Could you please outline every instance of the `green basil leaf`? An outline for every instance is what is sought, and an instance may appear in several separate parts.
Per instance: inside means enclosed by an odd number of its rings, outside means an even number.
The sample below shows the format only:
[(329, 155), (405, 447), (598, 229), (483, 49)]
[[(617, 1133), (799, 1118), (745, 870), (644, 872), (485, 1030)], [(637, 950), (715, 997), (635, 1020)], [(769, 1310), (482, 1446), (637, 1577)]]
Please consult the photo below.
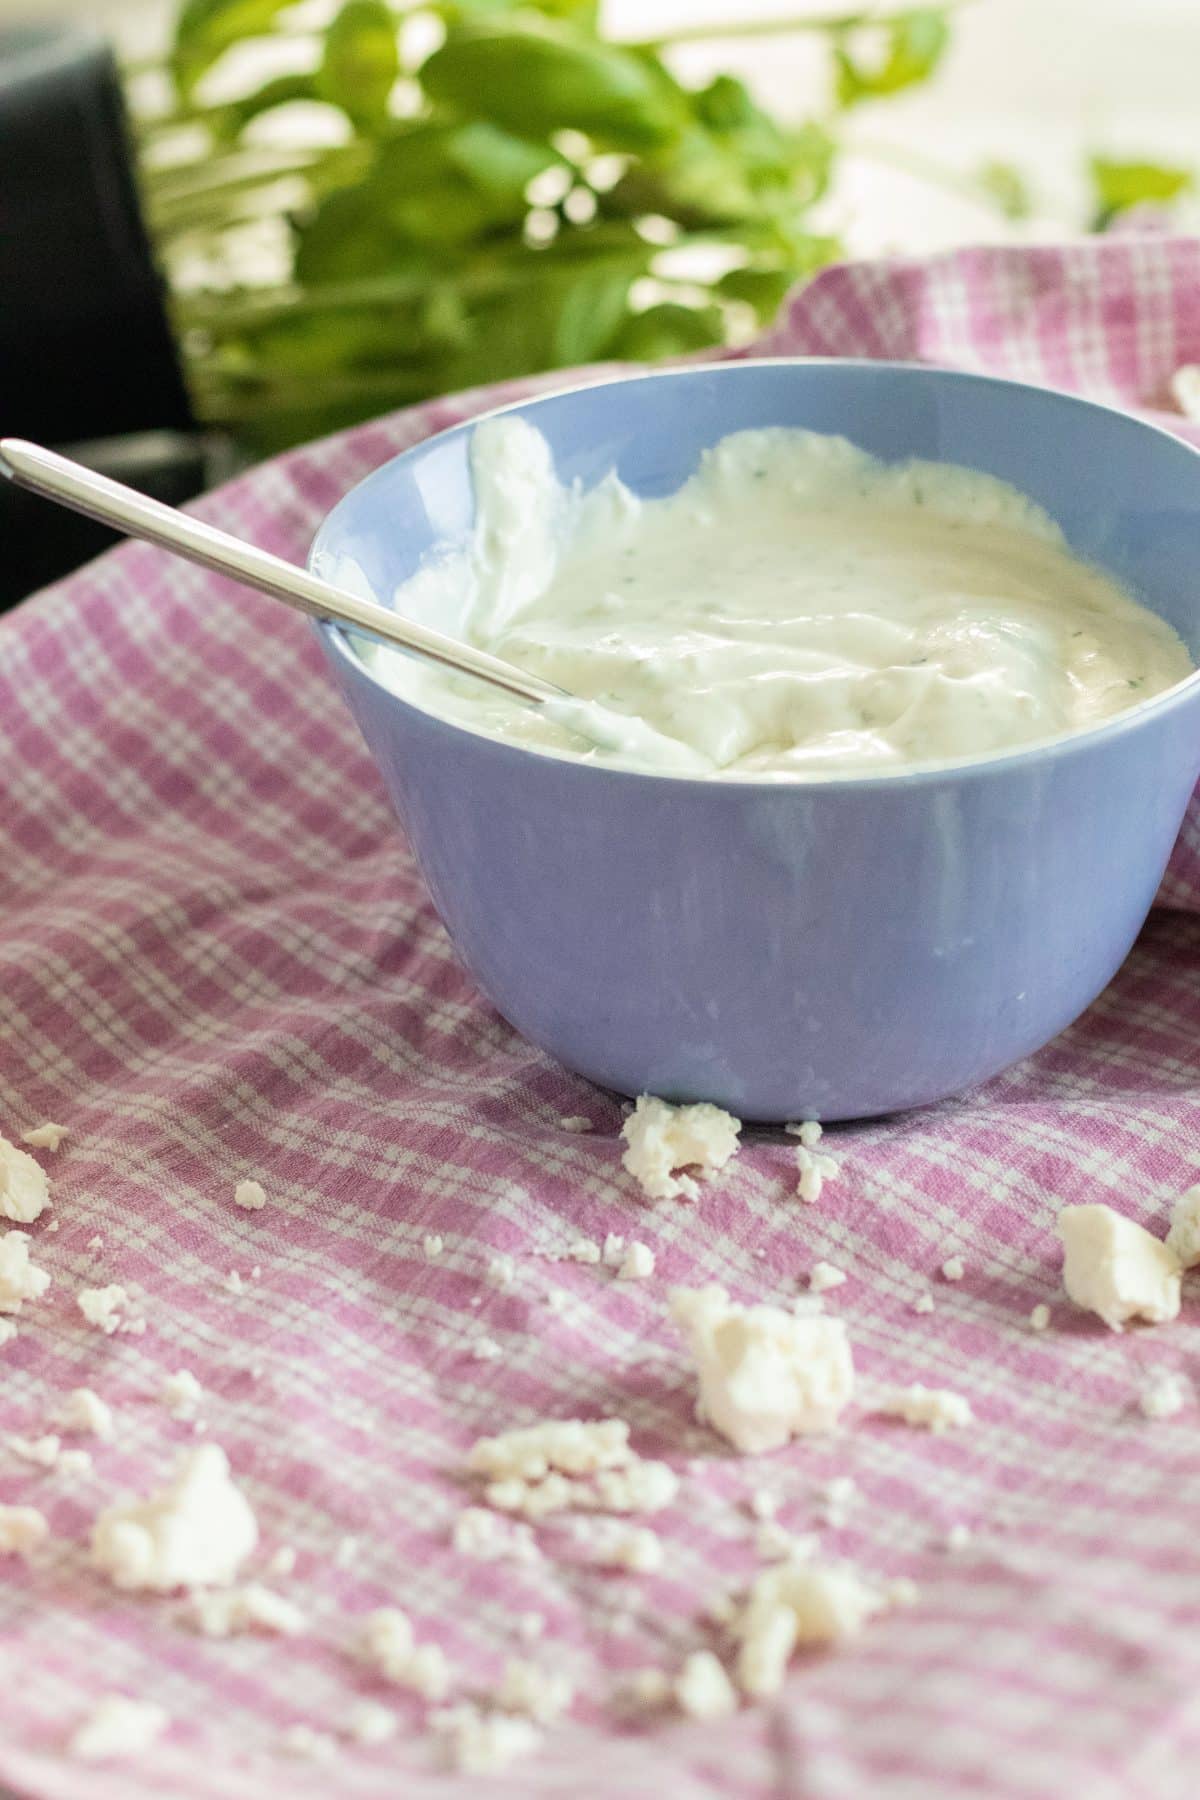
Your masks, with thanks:
[(594, 361), (603, 357), (626, 317), (633, 276), (629, 273), (597, 271), (583, 276), (569, 284), (562, 296), (553, 335), (553, 358), (555, 366), (567, 366)]
[(688, 307), (672, 302), (663, 302), (632, 315), (608, 346), (607, 354), (614, 359), (652, 362), (706, 348), (721, 341), (724, 334), (724, 316), (719, 306)]
[(843, 109), (864, 101), (890, 95), (927, 80), (939, 64), (949, 42), (949, 28), (944, 12), (935, 8), (919, 8), (865, 28), (871, 38), (882, 43), (881, 50), (855, 54), (854, 45), (858, 28), (849, 29), (835, 48), (836, 100)]
[(654, 59), (600, 41), (560, 23), (531, 17), (510, 23), (469, 25), (452, 29), (443, 45), (424, 62), (419, 75), (428, 97), (516, 133), (543, 137), (564, 129), (579, 130), (607, 149), (636, 150), (667, 142), (686, 120), (685, 99)]
[(751, 307), (760, 321), (765, 323), (773, 319), (786, 294), (796, 278), (796, 271), (791, 267), (766, 267), (749, 265), (727, 271), (713, 284), (715, 292), (726, 298)]
[(170, 65), (179, 91), (185, 98), (190, 97), (197, 83), (228, 49), (246, 39), (267, 34), (272, 30), (276, 17), (296, 0), (185, 0), (177, 25), (170, 57)]
[(1097, 155), (1089, 158), (1088, 169), (1094, 200), (1093, 230), (1103, 230), (1118, 213), (1140, 204), (1166, 205), (1194, 188), (1195, 172), (1185, 167), (1139, 160), (1124, 161)]
[(319, 97), (342, 109), (360, 130), (375, 130), (387, 117), (388, 100), (400, 70), (396, 19), (383, 0), (347, 0), (326, 30), (323, 59), (315, 83)]
[(233, 142), (252, 120), (282, 105), (319, 98), (311, 75), (286, 74), (272, 78), (256, 91), (219, 109), (209, 120), (210, 129), (217, 143)]

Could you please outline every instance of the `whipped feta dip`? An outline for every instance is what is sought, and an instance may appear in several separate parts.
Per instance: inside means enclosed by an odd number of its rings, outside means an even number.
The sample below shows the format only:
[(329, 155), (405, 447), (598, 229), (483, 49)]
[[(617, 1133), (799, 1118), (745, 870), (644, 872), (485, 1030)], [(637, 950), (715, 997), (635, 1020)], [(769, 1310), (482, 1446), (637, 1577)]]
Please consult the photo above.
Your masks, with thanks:
[(1194, 667), (1180, 638), (1104, 573), (1075, 557), (1055, 521), (1008, 483), (964, 467), (923, 461), (885, 464), (842, 438), (784, 427), (733, 432), (712, 446), (675, 494), (641, 499), (612, 471), (589, 490), (559, 481), (546, 440), (519, 415), (496, 415), (475, 427), (470, 450), (476, 509), (471, 541), (431, 559), (394, 596), (400, 613), (466, 640), (563, 688), (579, 699), (533, 706), (379, 644), (361, 648), (376, 674), (412, 702), (462, 724), (529, 747), (663, 772), (764, 779), (883, 773), (926, 761), (963, 760), (1081, 731), (1183, 680)]

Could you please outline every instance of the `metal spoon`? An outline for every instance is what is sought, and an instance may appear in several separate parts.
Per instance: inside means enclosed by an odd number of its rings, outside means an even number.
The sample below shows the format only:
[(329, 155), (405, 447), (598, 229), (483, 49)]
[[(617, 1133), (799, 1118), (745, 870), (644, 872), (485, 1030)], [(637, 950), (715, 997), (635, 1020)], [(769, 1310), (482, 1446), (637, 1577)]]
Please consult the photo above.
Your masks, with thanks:
[(404, 619), (385, 607), (335, 587), (302, 568), (51, 451), (16, 438), (0, 439), (0, 473), (19, 485), (107, 525), (128, 536), (142, 539), (277, 599), (309, 615), (347, 625), (464, 674), (469, 674), (528, 701), (573, 701), (563, 689), (469, 645)]

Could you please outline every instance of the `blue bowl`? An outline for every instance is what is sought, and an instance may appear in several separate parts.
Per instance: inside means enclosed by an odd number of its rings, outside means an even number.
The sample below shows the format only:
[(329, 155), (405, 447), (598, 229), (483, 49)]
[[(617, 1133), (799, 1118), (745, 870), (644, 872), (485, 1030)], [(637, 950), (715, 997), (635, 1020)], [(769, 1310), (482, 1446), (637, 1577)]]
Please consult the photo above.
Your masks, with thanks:
[[(517, 747), (432, 716), (383, 686), (336, 627), (319, 627), (329, 662), (381, 772), (451, 939), (480, 987), (515, 1028), (573, 1070), (622, 1093), (713, 1100), (747, 1120), (864, 1117), (916, 1106), (969, 1088), (1046, 1043), (1091, 1002), (1119, 968), (1150, 908), (1200, 768), (1200, 674), (1089, 732), (1011, 753), (860, 778), (714, 781), (620, 771)], [(730, 431), (779, 424), (842, 434), (883, 459), (928, 458), (969, 465), (1015, 484), (1056, 518), (1076, 552), (1106, 568), (1174, 627), (1200, 663), (1200, 455), (1178, 440), (1113, 410), (1025, 384), (910, 366), (860, 362), (775, 360), (670, 369), (530, 400), (511, 407), (546, 435), (562, 478), (592, 484), (614, 466), (640, 495), (671, 493), (693, 472), (702, 450)], [(348, 558), (384, 601), (433, 549), (466, 540), (473, 515), (466, 424), (402, 453), (346, 495), (319, 530), (309, 566), (345, 578)]]

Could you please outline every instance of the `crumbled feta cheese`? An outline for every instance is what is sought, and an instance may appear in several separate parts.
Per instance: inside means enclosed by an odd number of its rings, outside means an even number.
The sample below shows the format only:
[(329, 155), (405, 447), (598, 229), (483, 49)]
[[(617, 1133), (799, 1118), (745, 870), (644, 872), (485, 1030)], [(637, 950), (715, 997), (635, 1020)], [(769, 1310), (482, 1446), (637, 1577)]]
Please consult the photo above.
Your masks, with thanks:
[(363, 1623), (360, 1642), (363, 1655), (386, 1679), (415, 1692), (427, 1700), (436, 1701), (444, 1697), (450, 1682), (450, 1670), (443, 1651), (437, 1644), (416, 1645), (408, 1616), (397, 1608), (385, 1607), (372, 1612)]
[(27, 1233), (8, 1229), (0, 1239), (0, 1313), (16, 1314), (20, 1312), (24, 1303), (41, 1298), (50, 1286), (50, 1276), (30, 1261), (29, 1253), (30, 1241)]
[(1190, 419), (1200, 420), (1200, 363), (1182, 365), (1171, 378), (1170, 386), (1172, 394), (1182, 413)]
[(123, 1286), (112, 1284), (105, 1287), (83, 1289), (76, 1295), (76, 1304), (88, 1323), (109, 1335), (119, 1332), (135, 1333), (144, 1327), (144, 1321), (130, 1316), (131, 1301)]
[(191, 1613), (198, 1628), (206, 1637), (223, 1638), (253, 1630), (275, 1635), (292, 1636), (303, 1632), (307, 1622), (304, 1613), (290, 1601), (256, 1581), (243, 1586), (196, 1592), (191, 1597)]
[(935, 1303), (932, 1294), (925, 1292), (918, 1296), (913, 1303), (913, 1311), (918, 1314), (925, 1315), (932, 1313), (935, 1309)]
[(507, 1559), (528, 1562), (536, 1559), (539, 1553), (528, 1526), (499, 1518), (495, 1512), (483, 1507), (464, 1508), (456, 1517), (452, 1534), (453, 1548), (460, 1553), (482, 1561), (497, 1561)]
[(626, 1467), (599, 1470), (590, 1487), (579, 1491), (576, 1504), (597, 1510), (631, 1514), (657, 1512), (672, 1504), (678, 1494), (679, 1482), (677, 1475), (667, 1464), (655, 1460), (635, 1459)]
[(203, 1389), (196, 1377), (189, 1370), (180, 1370), (165, 1379), (159, 1390), (159, 1400), (175, 1419), (185, 1420), (193, 1418), (203, 1399)]
[(817, 1120), (809, 1120), (785, 1123), (784, 1129), (787, 1134), (798, 1138), (803, 1147), (813, 1149), (823, 1138), (823, 1128)]
[(644, 1242), (635, 1241), (628, 1246), (617, 1268), (617, 1279), (622, 1280), (644, 1280), (653, 1275), (656, 1260), (653, 1252)]
[(46, 1122), (22, 1133), (22, 1142), (30, 1147), (56, 1152), (60, 1146), (63, 1139), (68, 1133), (68, 1128), (51, 1122)]
[(812, 1293), (820, 1294), (846, 1283), (847, 1277), (845, 1273), (830, 1263), (823, 1261), (819, 1261), (813, 1265), (809, 1275), (809, 1288)]
[(503, 1289), (511, 1285), (515, 1277), (516, 1271), (515, 1259), (508, 1253), (498, 1253), (490, 1258), (486, 1272), (486, 1279), (489, 1285), (498, 1289)]
[(46, 1230), (48, 1234), (56, 1234), (60, 1228), (60, 1223), (57, 1219), (53, 1219), (46, 1225)]
[(1132, 1320), (1163, 1324), (1177, 1317), (1180, 1307), (1180, 1267), (1178, 1255), (1133, 1220), (1102, 1204), (1065, 1207), (1059, 1215), (1058, 1231), (1064, 1247), (1063, 1280), (1069, 1298), (1082, 1309), (1093, 1311), (1115, 1332)]
[(832, 1428), (853, 1390), (853, 1364), (844, 1322), (821, 1316), (798, 1317), (772, 1305), (743, 1306), (731, 1303), (723, 1287), (711, 1285), (698, 1289), (674, 1289), (671, 1295), (671, 1315), (686, 1339), (696, 1361), (699, 1389), (697, 1414), (744, 1452), (755, 1453), (777, 1448), (792, 1437)]
[(581, 1238), (572, 1241), (567, 1247), (564, 1253), (566, 1259), (589, 1265), (598, 1265), (601, 1260), (601, 1246), (589, 1240)]
[(623, 1420), (613, 1418), (590, 1422), (575, 1420), (547, 1421), (478, 1440), (469, 1453), (466, 1465), (474, 1472), (495, 1478), (514, 1477), (529, 1481), (539, 1480), (552, 1470), (578, 1476), (628, 1463), (634, 1455), (628, 1444), (629, 1427)]
[(801, 1561), (815, 1554), (819, 1546), (819, 1541), (815, 1534), (798, 1535), (789, 1531), (776, 1520), (768, 1520), (759, 1525), (754, 1538), (754, 1553), (762, 1561)]
[(86, 1720), (75, 1730), (68, 1744), (69, 1755), (77, 1759), (87, 1761), (103, 1761), (135, 1756), (148, 1750), (168, 1727), (169, 1719), (164, 1709), (153, 1703), (115, 1694), (106, 1696), (97, 1702)]
[(287, 1545), (282, 1545), (274, 1552), (265, 1565), (265, 1572), (272, 1577), (285, 1577), (294, 1572), (297, 1561), (297, 1553), (294, 1547)]
[(796, 1165), (798, 1173), (797, 1197), (807, 1204), (816, 1204), (820, 1199), (825, 1181), (838, 1178), (841, 1165), (833, 1157), (809, 1147), (802, 1139), (796, 1150)]
[(679, 1197), (696, 1201), (699, 1191), (697, 1180), (682, 1171), (694, 1168), (707, 1177), (722, 1169), (738, 1150), (739, 1120), (709, 1102), (677, 1107), (657, 1098), (642, 1094), (621, 1130), (627, 1146), (622, 1158), (623, 1166), (638, 1182), (644, 1194), (653, 1201)]
[(80, 1449), (64, 1449), (60, 1451), (54, 1466), (58, 1472), (68, 1476), (85, 1473), (92, 1467), (92, 1457), (88, 1451)]
[(339, 1754), (337, 1742), (330, 1734), (320, 1731), (304, 1723), (297, 1723), (283, 1730), (278, 1740), (279, 1749), (283, 1754), (299, 1759), (317, 1762), (329, 1762)]
[(692, 1653), (687, 1657), (674, 1685), (675, 1698), (680, 1708), (691, 1717), (703, 1721), (714, 1721), (731, 1716), (738, 1708), (737, 1694), (720, 1662), (711, 1651), (701, 1650)]
[(0, 1318), (0, 1348), (14, 1340), (18, 1335), (17, 1327), (8, 1319)]
[(563, 1673), (551, 1671), (525, 1659), (511, 1658), (506, 1663), (503, 1678), (493, 1697), (494, 1703), (502, 1712), (522, 1715), (544, 1726), (552, 1723), (570, 1708), (575, 1692), (570, 1681)]
[(266, 1203), (266, 1193), (260, 1182), (252, 1179), (240, 1180), (235, 1186), (233, 1197), (236, 1205), (246, 1210), (262, 1210)]
[(559, 1128), (567, 1133), (580, 1134), (587, 1133), (593, 1131), (593, 1125), (591, 1120), (581, 1115), (561, 1116), (558, 1121)]
[(858, 1498), (858, 1488), (853, 1478), (847, 1475), (831, 1478), (825, 1485), (822, 1497), (826, 1521), (832, 1526), (839, 1529), (845, 1525), (849, 1513)]
[(1042, 1332), (1048, 1328), (1051, 1318), (1051, 1309), (1046, 1303), (1038, 1303), (1031, 1310), (1028, 1323), (1033, 1332)]
[(883, 1413), (901, 1418), (909, 1425), (927, 1428), (936, 1433), (972, 1424), (974, 1417), (969, 1401), (964, 1397), (946, 1389), (932, 1389), (918, 1382), (907, 1387), (892, 1390), (882, 1401), (879, 1410)]
[(16, 1554), (27, 1556), (45, 1542), (49, 1534), (48, 1524), (43, 1514), (33, 1507), (0, 1504), (0, 1554)]
[(233, 1295), (240, 1295), (244, 1292), (245, 1284), (242, 1276), (238, 1270), (232, 1268), (224, 1278), (222, 1285), (226, 1291)]
[(624, 1684), (625, 1690), (637, 1705), (650, 1709), (664, 1706), (673, 1695), (673, 1684), (671, 1679), (663, 1669), (647, 1667), (632, 1672)]
[(1185, 1408), (1192, 1397), (1189, 1383), (1180, 1373), (1163, 1368), (1148, 1370), (1146, 1383), (1139, 1397), (1139, 1409), (1148, 1419), (1161, 1419), (1172, 1417)]
[(758, 1488), (749, 1497), (746, 1503), (747, 1509), (753, 1518), (760, 1520), (768, 1520), (774, 1518), (779, 1509), (779, 1500), (777, 1495), (765, 1488)]
[(734, 1629), (740, 1644), (737, 1666), (738, 1682), (745, 1694), (759, 1700), (779, 1693), (789, 1660), (795, 1647), (836, 1643), (856, 1637), (870, 1619), (886, 1609), (888, 1600), (877, 1585), (866, 1581), (851, 1566), (803, 1561), (778, 1564), (758, 1575)]
[(971, 1543), (972, 1535), (971, 1528), (964, 1523), (959, 1522), (952, 1525), (947, 1532), (945, 1540), (945, 1548), (952, 1553), (957, 1553), (965, 1549)]
[(231, 1584), (258, 1540), (257, 1526), (251, 1507), (230, 1478), (228, 1459), (219, 1445), (206, 1444), (180, 1455), (169, 1484), (143, 1501), (119, 1502), (100, 1513), (92, 1530), (91, 1549), (92, 1562), (119, 1588), (169, 1591), (178, 1587), (221, 1586)]
[(612, 1268), (619, 1267), (624, 1255), (625, 1240), (623, 1236), (609, 1232), (605, 1238), (602, 1250), (602, 1260), (605, 1266)]
[(957, 1282), (962, 1280), (965, 1274), (965, 1262), (960, 1256), (952, 1256), (944, 1261), (941, 1266), (941, 1274), (947, 1282)]
[(1182, 1269), (1189, 1269), (1200, 1264), (1200, 1184), (1186, 1190), (1173, 1204), (1169, 1231), (1165, 1240), (1167, 1248), (1174, 1253)]
[(72, 1390), (59, 1410), (55, 1422), (61, 1430), (82, 1434), (91, 1434), (105, 1441), (111, 1441), (115, 1435), (115, 1424), (112, 1410), (104, 1400), (91, 1389), (85, 1387)]
[(662, 1568), (664, 1557), (662, 1542), (656, 1532), (647, 1527), (625, 1527), (606, 1534), (598, 1540), (593, 1551), (592, 1560), (599, 1567), (621, 1569), (640, 1574), (656, 1573)]
[(431, 1261), (440, 1257), (444, 1249), (444, 1238), (437, 1234), (425, 1234), (422, 1243), (424, 1258)]
[(103, 1247), (103, 1238), (98, 1233), (88, 1240), (86, 1248), (89, 1252), (98, 1253)]
[(49, 1202), (48, 1182), (44, 1171), (32, 1157), (0, 1136), (0, 1216), (18, 1223), (30, 1223), (38, 1217)]
[(494, 1339), (486, 1335), (477, 1339), (471, 1347), (471, 1354), (475, 1360), (483, 1362), (497, 1361), (503, 1357), (503, 1347)]
[(344, 1728), (346, 1735), (363, 1747), (376, 1747), (388, 1741), (395, 1736), (398, 1729), (398, 1720), (392, 1711), (378, 1702), (366, 1699), (354, 1702), (347, 1713)]
[(60, 1458), (61, 1441), (57, 1435), (47, 1434), (34, 1439), (18, 1435), (10, 1435), (6, 1440), (6, 1445), (10, 1452), (21, 1460), (42, 1468), (53, 1468)]
[(542, 1733), (529, 1719), (504, 1713), (486, 1714), (473, 1705), (464, 1704), (439, 1711), (430, 1719), (431, 1727), (444, 1739), (450, 1763), (457, 1772), (470, 1775), (494, 1774), (508, 1767), (512, 1762), (538, 1751), (543, 1741)]

